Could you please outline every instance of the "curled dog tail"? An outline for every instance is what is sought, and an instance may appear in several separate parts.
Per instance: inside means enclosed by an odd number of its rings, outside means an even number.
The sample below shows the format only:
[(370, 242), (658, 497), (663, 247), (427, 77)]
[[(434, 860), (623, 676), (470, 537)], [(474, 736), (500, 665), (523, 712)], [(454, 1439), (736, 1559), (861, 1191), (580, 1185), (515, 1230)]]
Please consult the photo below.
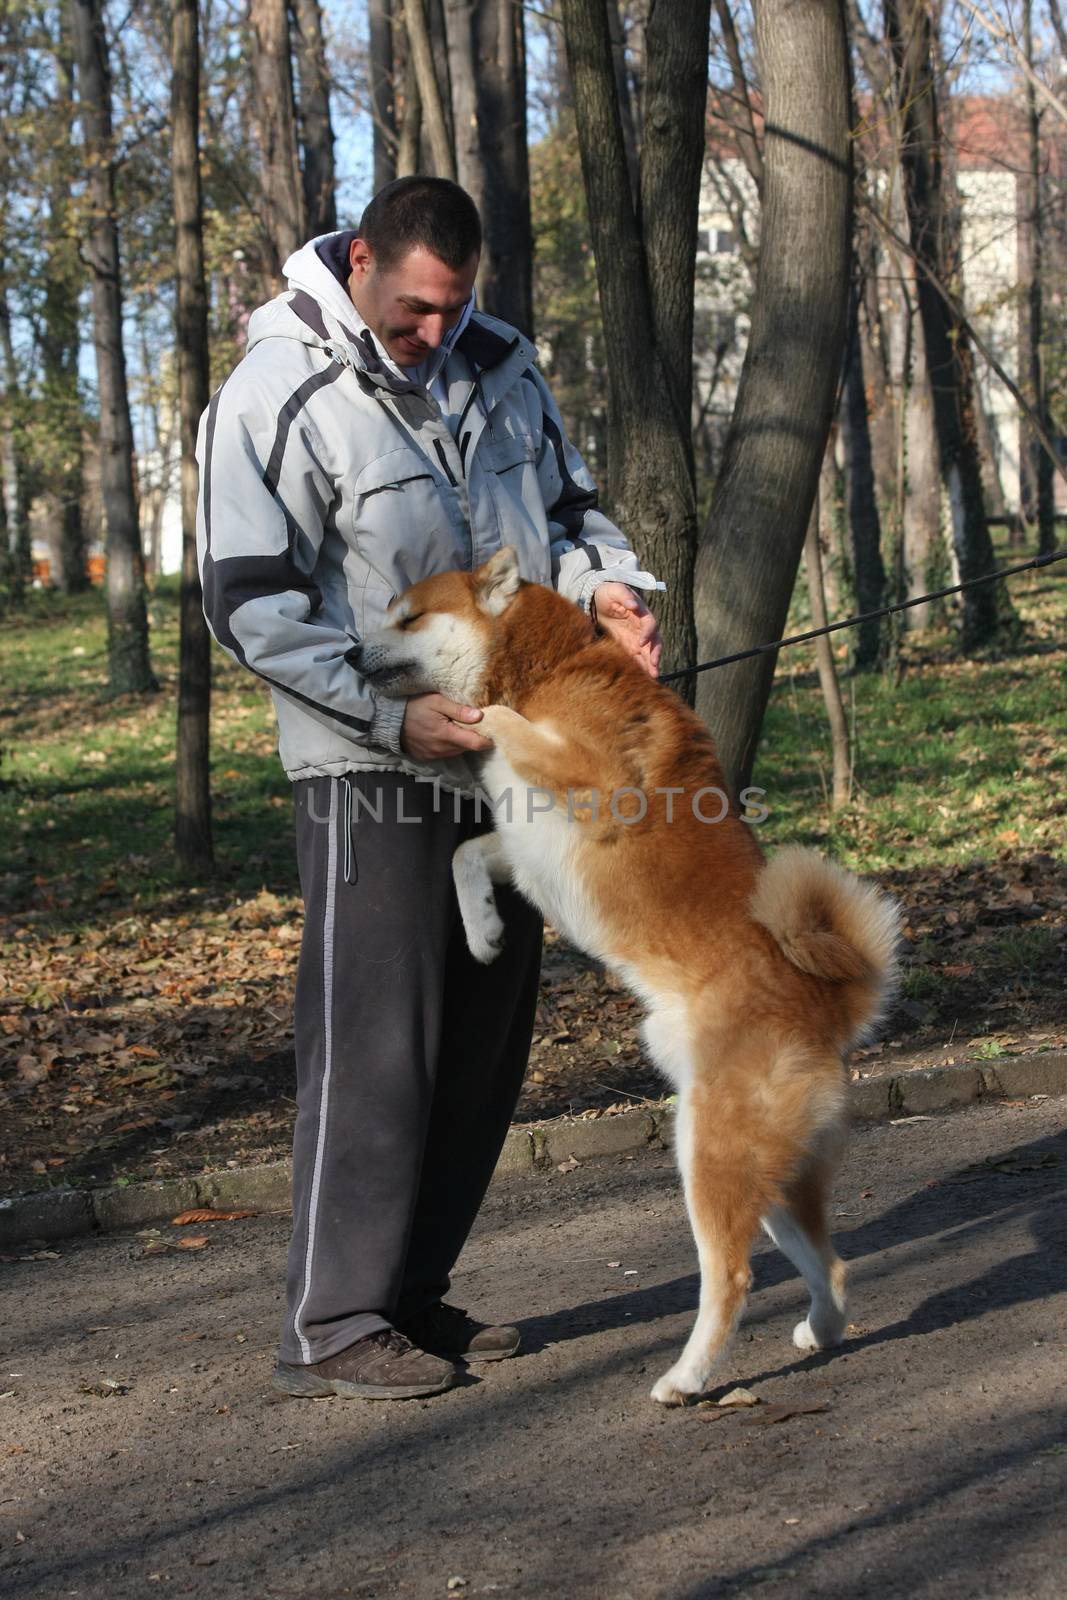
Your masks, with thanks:
[(750, 905), (751, 915), (771, 933), (787, 958), (805, 974), (850, 987), (856, 1032), (872, 1024), (891, 992), (896, 974), (896, 954), (900, 936), (900, 913), (893, 900), (815, 852), (795, 845), (779, 851), (762, 869)]

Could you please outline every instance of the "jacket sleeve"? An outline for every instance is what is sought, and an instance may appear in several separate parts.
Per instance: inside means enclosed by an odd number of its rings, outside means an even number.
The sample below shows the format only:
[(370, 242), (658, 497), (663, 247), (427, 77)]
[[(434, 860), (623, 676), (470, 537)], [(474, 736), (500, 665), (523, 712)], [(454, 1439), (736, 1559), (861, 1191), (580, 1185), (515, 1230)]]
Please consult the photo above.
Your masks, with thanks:
[(314, 575), (334, 492), (323, 447), (305, 407), (314, 390), (332, 381), (342, 369), (333, 365), (308, 377), (287, 397), (270, 384), (235, 375), (216, 393), (201, 421), (197, 453), (200, 470), (197, 536), (205, 615), (214, 637), (229, 654), (323, 723), (355, 741), (398, 752), (405, 702), (377, 695), (352, 664), (360, 640), (320, 618), (322, 597)]
[(598, 507), (598, 492), (584, 461), (566, 435), (559, 412), (549, 388), (538, 372), (529, 373), (537, 388), (541, 411), (542, 435), (537, 461), (539, 478), (549, 523), (553, 585), (566, 597), (587, 609), (594, 590), (603, 582), (618, 581), (644, 591), (663, 589), (664, 585), (643, 569), (623, 534)]

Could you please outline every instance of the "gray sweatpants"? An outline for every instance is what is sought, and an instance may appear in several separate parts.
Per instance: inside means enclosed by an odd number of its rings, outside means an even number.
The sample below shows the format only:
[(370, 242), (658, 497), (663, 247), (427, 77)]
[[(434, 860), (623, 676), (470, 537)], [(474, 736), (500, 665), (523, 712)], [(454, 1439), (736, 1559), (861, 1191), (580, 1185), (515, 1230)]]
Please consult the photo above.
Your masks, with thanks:
[(316, 778), (295, 784), (297, 846), (306, 917), (296, 990), (297, 1115), (294, 1139), (293, 1214), (281, 1359), (310, 1364), (335, 1354), (368, 1333), (409, 1316), (441, 1297), (483, 1199), (518, 1096), (528, 1057), (537, 996), (542, 930), (540, 916), (508, 887), (496, 890), (507, 933), (503, 954), (488, 967), (475, 962), (467, 949), (451, 879), (451, 859), (457, 844), (490, 824), (476, 822), (474, 804), (397, 773), (354, 773), (343, 778)]

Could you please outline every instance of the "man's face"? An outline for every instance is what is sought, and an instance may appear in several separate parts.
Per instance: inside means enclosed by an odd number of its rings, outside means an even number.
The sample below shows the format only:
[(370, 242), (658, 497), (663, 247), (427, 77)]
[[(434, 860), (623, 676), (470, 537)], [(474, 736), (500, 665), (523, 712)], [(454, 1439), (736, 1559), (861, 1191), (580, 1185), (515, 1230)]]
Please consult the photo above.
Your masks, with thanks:
[(394, 362), (406, 368), (420, 364), (458, 322), (473, 289), (479, 258), (475, 252), (464, 266), (455, 270), (419, 245), (390, 266), (380, 267), (368, 244), (357, 238), (350, 247), (351, 273), (348, 284), (349, 295), (363, 319)]

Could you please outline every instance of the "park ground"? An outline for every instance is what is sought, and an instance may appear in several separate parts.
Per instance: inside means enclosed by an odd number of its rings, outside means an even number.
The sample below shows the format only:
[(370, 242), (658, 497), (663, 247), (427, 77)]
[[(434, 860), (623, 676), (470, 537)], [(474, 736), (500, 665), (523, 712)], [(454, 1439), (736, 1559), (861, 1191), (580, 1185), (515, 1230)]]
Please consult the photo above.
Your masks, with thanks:
[[(834, 1232), (850, 1270), (852, 1325), (839, 1352), (801, 1358), (789, 1340), (805, 1301), (794, 1272), (766, 1242), (758, 1247), (750, 1306), (707, 1402), (675, 1411), (654, 1406), (647, 1391), (685, 1339), (697, 1298), (696, 1264), (671, 1156), (661, 1149), (495, 1184), (456, 1274), (452, 1299), (486, 1315), (519, 1320), (526, 1350), (427, 1402), (290, 1401), (269, 1387), (280, 1313), (288, 1218), (271, 1215), (55, 1243), (0, 1267), (0, 1591), (10, 1600), (136, 1600), (175, 1594), (205, 1600), (462, 1600), (475, 1596), (621, 1600), (713, 1600), (741, 1594), (767, 1600), (1062, 1600), (1067, 1562), (1067, 1440), (1063, 1404), (1067, 1241), (1065, 1100), (1040, 1099), (870, 1127), (856, 1133), (834, 1194)], [(758, 1403), (734, 1410), (714, 1403), (738, 1385)], [(197, 1249), (160, 1248), (192, 1233), (205, 1242)]]
[[(269, 698), (255, 678), (215, 653), (213, 767), (217, 868), (210, 884), (187, 885), (175, 874), (171, 845), (178, 620), (175, 589), (163, 582), (150, 598), (153, 653), (161, 688), (149, 699), (107, 698), (103, 599), (34, 594), (0, 626), (0, 839), (0, 1191), (124, 1181), (273, 1159), (288, 1154), (293, 1113), (292, 992), (301, 925), (288, 786), (276, 757)], [(832, 816), (827, 803), (829, 738), (808, 648), (783, 652), (756, 773), (770, 814), (759, 835), (768, 848), (794, 841), (817, 845), (899, 896), (907, 919), (902, 997), (876, 1040), (851, 1062), (855, 1076), (1063, 1048), (1067, 1038), (1064, 932), (1067, 916), (1067, 570), (1059, 566), (1012, 579), (1010, 591), (1024, 626), (1013, 648), (975, 661), (959, 658), (945, 624), (903, 641), (899, 673), (845, 679), (856, 744), (852, 802)], [(534, 1047), (518, 1116), (527, 1121), (569, 1112), (598, 1118), (663, 1092), (640, 1051), (636, 1005), (596, 968), (549, 933)]]

